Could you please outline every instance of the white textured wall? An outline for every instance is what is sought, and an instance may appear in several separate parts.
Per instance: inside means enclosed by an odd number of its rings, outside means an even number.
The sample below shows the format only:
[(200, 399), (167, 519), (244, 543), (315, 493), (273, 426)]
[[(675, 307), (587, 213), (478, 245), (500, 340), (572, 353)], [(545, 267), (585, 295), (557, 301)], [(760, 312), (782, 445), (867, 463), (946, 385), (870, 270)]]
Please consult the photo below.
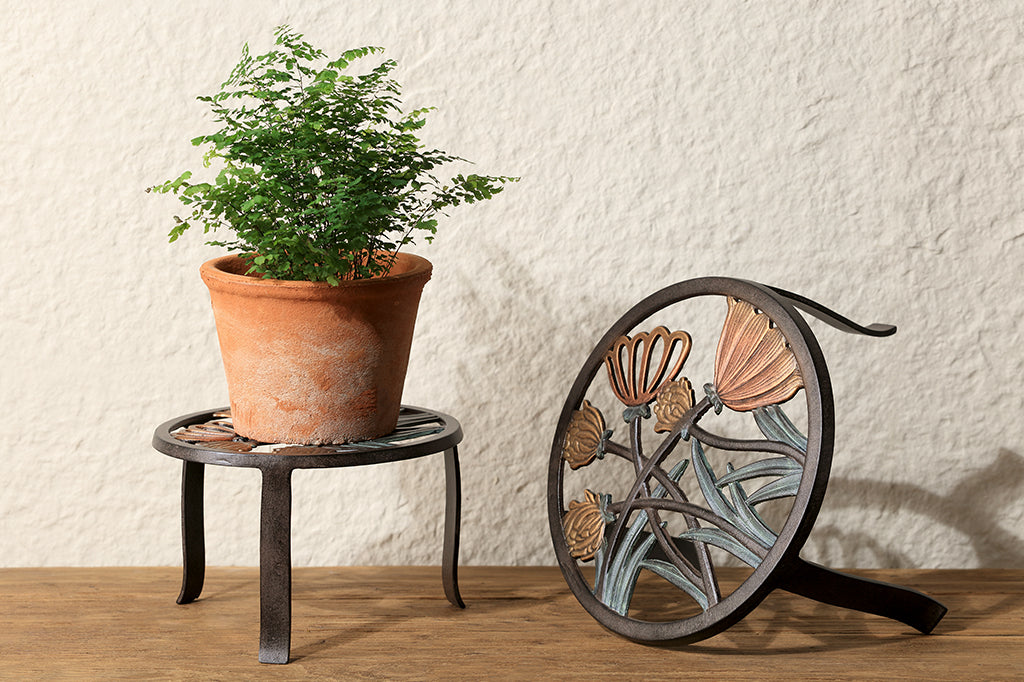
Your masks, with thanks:
[[(375, 43), (399, 61), (408, 104), (439, 107), (426, 131), (428, 141), (477, 162), (480, 171), (522, 175), (523, 181), (489, 204), (456, 210), (433, 245), (415, 250), (435, 263), (435, 276), (425, 292), (405, 400), (449, 411), (465, 424), (463, 561), (475, 564), (553, 563), (545, 516), (545, 470), (556, 416), (573, 377), (599, 335), (634, 301), (669, 283), (710, 273), (746, 277), (804, 293), (864, 322), (893, 322), (901, 332), (885, 341), (844, 336), (815, 324), (833, 374), (838, 411), (836, 460), (824, 510), (804, 555), (839, 566), (1020, 566), (1024, 557), (1024, 354), (1022, 347), (1024, 236), (1024, 11), (1018, 1), (949, 3), (897, 0), (843, 2), (319, 2), (35, 2), (2, 2), (0, 198), (0, 458), (0, 565), (176, 564), (179, 557), (179, 464), (150, 449), (152, 427), (171, 416), (227, 402), (211, 315), (197, 265), (215, 253), (194, 234), (171, 246), (163, 238), (179, 205), (142, 189), (198, 163), (188, 139), (210, 129), (204, 106), (193, 99), (221, 83), (247, 39), (256, 50), (269, 46), (272, 27), (287, 21), (329, 52)], [(443, 478), (439, 459), (369, 469), (295, 474), (294, 556), (297, 564), (438, 563)], [(258, 473), (209, 467), (207, 477), (208, 560), (213, 564), (257, 564)]]

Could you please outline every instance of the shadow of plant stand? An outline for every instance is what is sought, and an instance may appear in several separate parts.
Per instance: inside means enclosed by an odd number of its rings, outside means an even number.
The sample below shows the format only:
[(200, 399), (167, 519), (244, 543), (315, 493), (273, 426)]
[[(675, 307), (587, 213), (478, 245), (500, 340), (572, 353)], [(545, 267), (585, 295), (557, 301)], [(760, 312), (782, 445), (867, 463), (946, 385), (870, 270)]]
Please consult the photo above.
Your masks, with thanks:
[(461, 496), (461, 486), (457, 447), (462, 438), (461, 424), (449, 415), (417, 407), (403, 406), (395, 432), (374, 440), (341, 445), (305, 446), (260, 443), (235, 435), (228, 410), (207, 410), (172, 419), (157, 427), (152, 444), (160, 453), (183, 460), (181, 513), (182, 517), (183, 579), (177, 604), (187, 604), (197, 599), (202, 591), (205, 569), (203, 494), (205, 465), (257, 468), (262, 474), (260, 537), (260, 662), (284, 664), (290, 659), (291, 607), (291, 476), (294, 469), (319, 469), (370, 465), (412, 459), (444, 452), (446, 486), (445, 525), (442, 564), (442, 583), (447, 600), (457, 607), (464, 608), (457, 581)]

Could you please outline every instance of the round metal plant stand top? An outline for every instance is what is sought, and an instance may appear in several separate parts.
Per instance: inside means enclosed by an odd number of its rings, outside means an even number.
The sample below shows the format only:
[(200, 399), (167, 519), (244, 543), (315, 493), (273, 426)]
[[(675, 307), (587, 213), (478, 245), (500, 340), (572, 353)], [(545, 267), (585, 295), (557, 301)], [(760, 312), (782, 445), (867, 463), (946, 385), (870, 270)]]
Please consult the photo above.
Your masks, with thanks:
[[(796, 306), (844, 331), (882, 337), (894, 333), (895, 328), (884, 325), (860, 326), (800, 296), (752, 282), (727, 278), (700, 278), (679, 283), (656, 292), (630, 309), (609, 329), (586, 360), (568, 394), (558, 422), (551, 449), (548, 477), (548, 506), (550, 530), (558, 562), (569, 587), (583, 607), (602, 625), (623, 636), (640, 642), (665, 645), (682, 645), (711, 637), (739, 621), (777, 587), (824, 601), (876, 613), (908, 622), (924, 632), (931, 629), (946, 609), (917, 592), (838, 574), (800, 559), (799, 554), (815, 521), (825, 493), (833, 453), (834, 433), (834, 403), (827, 367), (817, 341)], [(596, 596), (571, 552), (563, 525), (566, 513), (563, 487), (567, 464), (564, 453), (567, 431), (574, 412), (580, 410), (589, 388), (603, 368), (604, 359), (616, 341), (658, 312), (680, 302), (701, 297), (734, 297), (765, 313), (786, 338), (799, 368), (803, 391), (793, 398), (807, 402), (807, 444), (800, 482), (788, 516), (767, 553), (746, 580), (733, 591), (694, 616), (674, 620), (649, 621), (636, 619), (613, 610)], [(851, 586), (863, 596), (849, 596)], [(887, 606), (882, 601), (898, 604)]]
[[(418, 407), (403, 405), (396, 430), (387, 436), (377, 440), (345, 444), (317, 446), (290, 446), (283, 443), (277, 452), (236, 451), (223, 448), (221, 443), (214, 441), (189, 442), (173, 434), (184, 427), (204, 423), (219, 413), (227, 414), (227, 407), (217, 411), (206, 410), (185, 415), (162, 423), (154, 432), (153, 447), (163, 454), (183, 460), (213, 465), (257, 468), (284, 467), (291, 469), (337, 468), (368, 465), (412, 459), (450, 449), (461, 442), (463, 436), (460, 423), (449, 415)], [(259, 447), (261, 443), (249, 441), (254, 446)], [(236, 437), (235, 441), (247, 440)]]

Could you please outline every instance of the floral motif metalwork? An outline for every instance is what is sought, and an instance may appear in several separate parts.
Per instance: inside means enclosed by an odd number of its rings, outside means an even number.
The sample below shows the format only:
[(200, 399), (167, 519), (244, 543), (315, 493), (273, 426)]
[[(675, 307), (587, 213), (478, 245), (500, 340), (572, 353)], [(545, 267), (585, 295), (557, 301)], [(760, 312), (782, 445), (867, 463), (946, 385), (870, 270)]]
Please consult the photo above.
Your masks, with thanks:
[(784, 336), (767, 315), (748, 302), (729, 296), (728, 311), (716, 352), (714, 391), (721, 403), (733, 410), (744, 412), (786, 401), (794, 395), (803, 385), (796, 359)]
[[(622, 317), (607, 336), (614, 342), (594, 348), (567, 397), (552, 446), (548, 483), (549, 522), (560, 567), (579, 602), (606, 627), (635, 640), (673, 645), (699, 641), (737, 622), (772, 589), (781, 588), (819, 600), (890, 617), (929, 633), (947, 609), (921, 593), (839, 574), (798, 557), (824, 492), (834, 433), (834, 412), (820, 349), (793, 309), (812, 314), (841, 330), (882, 337), (896, 331), (891, 325), (858, 325), (799, 295), (741, 280), (706, 278), (673, 285), (645, 299)], [(640, 322), (669, 307), (703, 295), (726, 298), (727, 308), (713, 357), (705, 357), (711, 377), (699, 402), (690, 383), (697, 369), (680, 376), (691, 347), (690, 335), (661, 327), (627, 336)], [(593, 383), (604, 363), (615, 398), (622, 403), (628, 436), (615, 440), (594, 405), (603, 391)], [(716, 567), (722, 561), (745, 564), (753, 570), (740, 586), (719, 583)], [(792, 401), (793, 421), (781, 405), (802, 390), (806, 401)], [(583, 501), (562, 502), (585, 488)], [(581, 562), (594, 560), (594, 571), (584, 571)], [(587, 485), (615, 492), (596, 495)], [(710, 356), (715, 338), (703, 345)], [(586, 473), (570, 472), (587, 465)]]
[(681, 421), (694, 404), (694, 393), (689, 380), (684, 377), (677, 381), (672, 381), (665, 384), (658, 393), (656, 401), (652, 409), (657, 421), (654, 427), (656, 433), (670, 432), (677, 423)]
[(605, 520), (601, 508), (599, 495), (589, 490), (585, 490), (585, 500), (581, 502), (575, 500), (571, 501), (563, 521), (565, 533), (571, 556), (582, 561), (592, 560), (604, 541)]
[(572, 469), (578, 469), (591, 463), (596, 458), (603, 455), (602, 449), (603, 439), (605, 432), (605, 422), (602, 413), (588, 401), (584, 400), (580, 409), (573, 412), (566, 434), (563, 450), (563, 457)]
[[(630, 493), (620, 501), (585, 490), (584, 501), (572, 500), (561, 521), (570, 558), (580, 561), (597, 560), (592, 594), (613, 611), (627, 616), (640, 573), (646, 570), (683, 590), (705, 611), (721, 599), (709, 548), (714, 547), (756, 569), (778, 537), (758, 511), (758, 504), (798, 494), (807, 442), (777, 404), (791, 398), (803, 386), (796, 359), (783, 334), (764, 313), (740, 298), (727, 296), (728, 308), (715, 356), (714, 384), (706, 384), (708, 397), (697, 403), (690, 379), (680, 376), (691, 349), (691, 335), (659, 326), (650, 331), (617, 337), (602, 357), (614, 395), (625, 405), (624, 420), (631, 425), (629, 444), (613, 441), (599, 409), (585, 399), (570, 415), (562, 445), (562, 457), (572, 470), (584, 467), (607, 454), (631, 462), (637, 478)], [(697, 424), (713, 407), (718, 413), (723, 405), (737, 412), (752, 412), (766, 441), (741, 441), (710, 433)], [(705, 447), (739, 451), (763, 450), (776, 456), (735, 467), (728, 460), (716, 467), (705, 453)], [(649, 457), (643, 445), (643, 423), (653, 415), (653, 432), (668, 435)], [(693, 472), (701, 500), (690, 500), (680, 479), (687, 470)], [(668, 467), (667, 460), (680, 440), (690, 440), (690, 454)], [(664, 520), (673, 514), (681, 514), (686, 525), (670, 534)], [(686, 555), (679, 547), (688, 546), (697, 553)], [(748, 493), (744, 486), (753, 484), (756, 488)]]
[[(614, 341), (604, 360), (608, 372), (612, 390), (621, 402), (630, 407), (650, 404), (664, 384), (675, 379), (682, 369), (691, 348), (691, 337), (684, 331), (669, 332), (663, 325), (650, 331), (637, 334), (632, 337), (622, 336)], [(651, 369), (656, 356), (657, 366)]]

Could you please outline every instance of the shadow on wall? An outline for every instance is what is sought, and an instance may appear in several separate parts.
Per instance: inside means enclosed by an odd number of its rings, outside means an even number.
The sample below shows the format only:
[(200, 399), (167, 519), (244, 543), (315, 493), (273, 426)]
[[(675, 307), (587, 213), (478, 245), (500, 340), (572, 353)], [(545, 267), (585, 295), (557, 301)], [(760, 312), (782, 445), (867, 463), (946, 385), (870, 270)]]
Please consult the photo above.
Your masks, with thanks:
[[(949, 493), (941, 495), (918, 486), (902, 483), (884, 483), (865, 479), (834, 478), (830, 481), (824, 504), (825, 509), (854, 508), (869, 513), (892, 509), (894, 515), (900, 511), (915, 513), (932, 519), (938, 525), (958, 531), (974, 552), (979, 568), (1020, 568), (1024, 563), (1024, 537), (1006, 531), (1005, 506), (1024, 498), (1024, 457), (1006, 448), (1000, 448), (997, 456), (985, 467), (966, 474)], [(917, 562), (909, 556), (864, 532), (853, 532), (833, 525), (817, 524), (812, 535), (828, 566), (862, 565), (869, 556), (881, 566), (898, 568), (911, 567)], [(968, 557), (953, 557), (957, 561), (966, 561)]]
[[(572, 366), (580, 352), (578, 339), (564, 340), (573, 326), (566, 323), (560, 306), (554, 304), (555, 291), (523, 263), (524, 256), (512, 248), (481, 243), (478, 268), (488, 271), (489, 277), (474, 279), (471, 272), (455, 273), (460, 278), (448, 291), (446, 327), (443, 338), (434, 338), (428, 329), (420, 330), (412, 352), (421, 353), (433, 343), (450, 354), (449, 364), (440, 364), (437, 355), (417, 361), (435, 363), (446, 378), (453, 401), (443, 407), (460, 420), (466, 437), (459, 447), (462, 479), (462, 523), (460, 557), (461, 563), (509, 564), (544, 563), (550, 553), (550, 540), (535, 544), (532, 551), (521, 541), (506, 550), (498, 550), (492, 538), (517, 538), (525, 527), (546, 529), (544, 504), (546, 479), (542, 474), (561, 400), (537, 394), (553, 385), (546, 379), (553, 366)], [(402, 476), (400, 496), (413, 506), (405, 512), (412, 518), (433, 519), (434, 526), (424, 525), (424, 532), (442, 534), (435, 498), (424, 494), (425, 489), (444, 491), (443, 467), (432, 466), (426, 478)], [(438, 561), (433, 542), (426, 542), (426, 554), (409, 558), (408, 548), (390, 549), (408, 541), (399, 533), (379, 541), (362, 560), (374, 563), (377, 550), (410, 561), (428, 564)], [(495, 513), (493, 501), (531, 500), (515, 513)], [(536, 329), (552, 330), (556, 343), (546, 339), (545, 353), (537, 352)], [(556, 352), (572, 359), (571, 364), (559, 356), (552, 360)], [(456, 346), (449, 339), (469, 340)], [(509, 452), (524, 455), (509, 458)]]

